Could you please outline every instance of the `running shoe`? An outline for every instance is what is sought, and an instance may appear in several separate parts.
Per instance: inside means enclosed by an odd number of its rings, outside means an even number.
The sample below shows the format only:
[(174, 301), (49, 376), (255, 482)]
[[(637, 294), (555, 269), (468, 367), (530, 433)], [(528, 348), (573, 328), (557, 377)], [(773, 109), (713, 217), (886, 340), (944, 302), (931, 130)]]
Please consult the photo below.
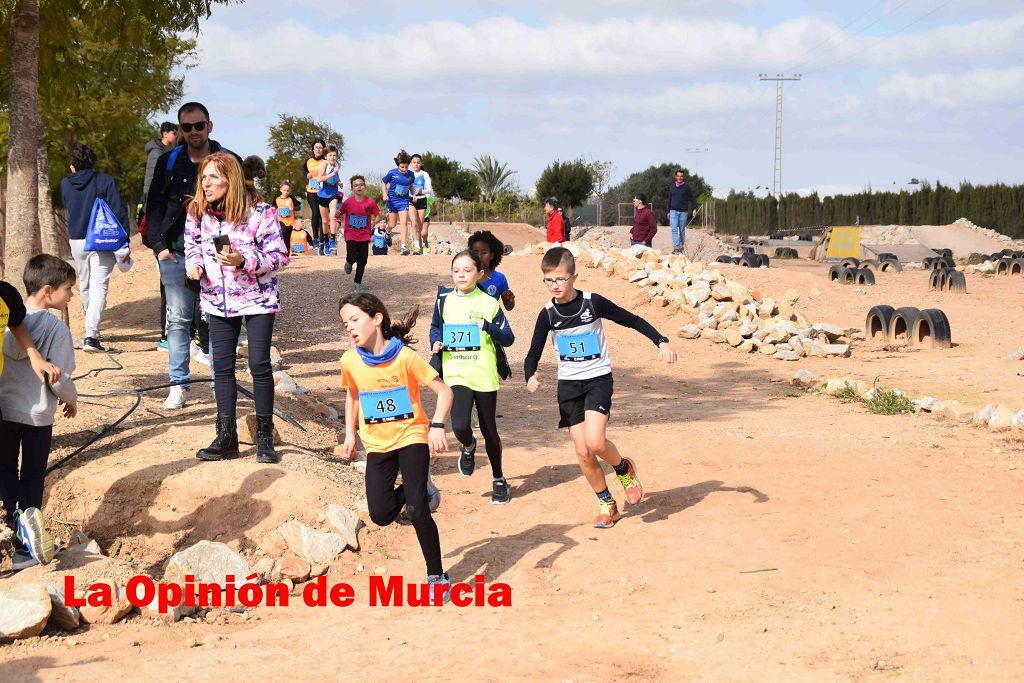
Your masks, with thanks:
[(638, 478), (634, 462), (629, 458), (622, 458), (627, 466), (627, 473), (622, 475), (616, 475), (619, 481), (623, 487), (626, 498), (626, 502), (631, 505), (636, 505), (642, 501), (644, 494), (644, 488)]
[[(447, 572), (440, 575), (428, 575), (427, 582), (430, 587), (430, 604), (434, 606), (440, 606), (449, 601), (450, 597), (450, 589), (451, 581)], [(445, 586), (441, 595), (441, 601), (440, 605), (435, 602), (435, 597), (434, 585), (440, 584)]]
[(405, 256), (409, 255), (410, 254), (410, 250), (409, 249), (406, 245), (402, 245), (399, 251), (400, 255)]
[(17, 538), (28, 551), (31, 557), (39, 563), (45, 565), (53, 560), (55, 546), (44, 525), (42, 513), (38, 508), (30, 507), (18, 515), (16, 520), (17, 532)]
[(171, 386), (168, 396), (163, 405), (164, 409), (171, 410), (184, 408), (186, 404), (186, 391), (184, 387), (180, 385)]
[(464, 476), (471, 476), (475, 469), (475, 453), (477, 446), (477, 442), (474, 437), (473, 444), (469, 447), (462, 445), (460, 449), (460, 456), (458, 462), (458, 471)]
[(441, 493), (436, 485), (428, 475), (427, 485), (426, 486), (428, 497), (428, 507), (431, 513), (435, 512), (439, 507), (441, 500)]
[(21, 549), (16, 550), (12, 558), (12, 570), (16, 572), (40, 564), (29, 553)]
[(107, 350), (100, 342), (97, 338), (91, 337), (86, 337), (83, 342), (83, 350), (87, 352), (100, 353), (105, 353)]
[(344, 265), (344, 271), (347, 275), (352, 273), (352, 266), (351, 262), (346, 261)]
[(617, 508), (617, 503), (613, 499), (606, 502), (603, 500), (599, 501), (600, 508), (600, 512), (596, 519), (594, 524), (595, 528), (612, 528), (620, 518), (620, 514)]
[(491, 503), (495, 505), (500, 505), (507, 504), (510, 499), (510, 487), (505, 477), (492, 482), (492, 492)]
[(201, 349), (196, 349), (193, 355), (194, 359), (201, 364), (209, 367), (211, 365), (210, 358), (209, 354), (205, 352)]
[(169, 352), (169, 346), (168, 342), (166, 338), (162, 338), (158, 341), (157, 348), (158, 351)]
[(355, 283), (354, 286), (354, 290), (356, 293), (360, 293), (363, 291), (363, 287), (361, 283)]

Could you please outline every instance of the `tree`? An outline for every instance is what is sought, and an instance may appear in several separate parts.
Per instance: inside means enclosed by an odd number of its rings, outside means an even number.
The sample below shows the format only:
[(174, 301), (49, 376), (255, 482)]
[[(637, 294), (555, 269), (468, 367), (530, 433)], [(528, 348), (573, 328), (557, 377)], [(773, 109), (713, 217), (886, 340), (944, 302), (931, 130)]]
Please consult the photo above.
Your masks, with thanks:
[(459, 162), (439, 154), (424, 152), (422, 156), (424, 170), (430, 174), (435, 194), (438, 198), (451, 199), (457, 197), (464, 200), (476, 200), (479, 196), (480, 191), (476, 175), (471, 171), (462, 167)]
[(281, 181), (288, 180), (293, 184), (293, 194), (304, 194), (306, 179), (303, 169), (305, 162), (312, 154), (311, 148), (314, 141), (320, 139), (338, 148), (339, 161), (344, 158), (345, 146), (344, 136), (327, 123), (312, 118), (280, 114), (277, 123), (268, 128), (268, 145), (271, 151), (270, 157), (266, 160), (267, 172), (267, 182), (271, 192), (275, 192)]
[(603, 201), (611, 176), (614, 171), (614, 166), (612, 162), (608, 161), (602, 161), (591, 159), (589, 165), (594, 181), (594, 193), (597, 199), (597, 224), (601, 226), (602, 222)]
[[(668, 223), (668, 192), (675, 171), (684, 167), (678, 164), (664, 163), (657, 165), (653, 165), (642, 171), (633, 173), (620, 183), (610, 188), (606, 194), (606, 201), (611, 205), (622, 203), (630, 203), (637, 193), (643, 193), (647, 196), (657, 221), (664, 226)], [(687, 172), (687, 180), (695, 196), (700, 197), (710, 193), (713, 189), (700, 176)], [(609, 211), (604, 220), (605, 225), (612, 225), (617, 219), (617, 212)]]
[(513, 178), (515, 172), (508, 168), (507, 163), (502, 163), (488, 155), (483, 155), (474, 159), (474, 167), (473, 172), (476, 176), (482, 198), (486, 202), (491, 203), (496, 196), (504, 192), (515, 192), (516, 188)]
[(539, 198), (556, 197), (564, 207), (569, 208), (579, 206), (594, 192), (595, 180), (591, 166), (585, 161), (581, 159), (568, 162), (556, 161), (546, 167), (537, 182), (537, 194)]

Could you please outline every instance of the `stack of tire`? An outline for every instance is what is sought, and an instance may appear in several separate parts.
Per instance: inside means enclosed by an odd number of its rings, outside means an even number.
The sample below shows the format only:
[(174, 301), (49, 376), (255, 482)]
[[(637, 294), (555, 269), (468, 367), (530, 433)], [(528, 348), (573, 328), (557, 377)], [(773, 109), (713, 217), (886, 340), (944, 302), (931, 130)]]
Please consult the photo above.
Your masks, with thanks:
[(941, 309), (926, 309), (922, 310), (912, 307), (893, 308), (887, 305), (879, 305), (871, 308), (866, 317), (864, 330), (865, 338), (870, 342), (898, 345), (908, 345), (929, 348), (943, 349), (952, 347), (949, 319)]
[(794, 259), (799, 257), (796, 249), (788, 247), (778, 247), (775, 251), (775, 258), (786, 259)]
[(756, 268), (761, 267), (770, 267), (770, 257), (765, 254), (756, 254), (749, 248), (740, 256), (721, 255), (715, 260), (720, 263), (730, 263), (744, 267)]
[(1024, 251), (1016, 251), (1009, 249), (1005, 249), (1000, 252), (992, 254), (989, 258), (995, 265), (997, 275), (1024, 275)]
[(966, 282), (964, 274), (956, 269), (950, 250), (946, 249), (941, 256), (925, 258), (922, 263), (926, 269), (931, 269), (928, 289), (935, 291), (953, 291), (967, 293)]
[(861, 261), (853, 257), (844, 259), (838, 264), (832, 265), (829, 270), (828, 277), (830, 281), (848, 284), (867, 285), (874, 285), (876, 281), (874, 270), (879, 268), (879, 262), (872, 260)]

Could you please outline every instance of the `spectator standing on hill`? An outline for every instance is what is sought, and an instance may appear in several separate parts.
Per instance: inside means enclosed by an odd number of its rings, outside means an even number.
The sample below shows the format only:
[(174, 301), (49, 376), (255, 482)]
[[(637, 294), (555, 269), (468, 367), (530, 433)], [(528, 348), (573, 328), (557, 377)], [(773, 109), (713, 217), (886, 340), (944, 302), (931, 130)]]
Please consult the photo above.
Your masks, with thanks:
[[(147, 155), (147, 161), (141, 205), (141, 212), (138, 218), (140, 222), (145, 214), (149, 190), (157, 162), (160, 156), (174, 148), (178, 141), (178, 125), (165, 120), (160, 127), (161, 137), (148, 140), (144, 148)], [(160, 305), (160, 339), (157, 346), (158, 350), (167, 351), (166, 328), (166, 294), (162, 283), (160, 289), (161, 300)]]
[(85, 315), (85, 336), (82, 349), (88, 352), (106, 352), (100, 341), (100, 323), (105, 308), (109, 279), (117, 262), (113, 251), (85, 251), (86, 235), (94, 204), (98, 198), (105, 201), (123, 227), (128, 226), (128, 214), (114, 181), (108, 174), (95, 172), (96, 154), (85, 144), (77, 144), (72, 150), (70, 158), (70, 172), (61, 182), (60, 188), (62, 201), (67, 210), (69, 241), (77, 272), (81, 299)]
[(544, 206), (546, 221), (546, 242), (558, 244), (565, 240), (566, 236), (566, 221), (560, 209), (557, 198), (551, 197), (545, 200)]
[(669, 222), (674, 246), (673, 253), (683, 253), (685, 238), (685, 229), (690, 220), (696, 216), (697, 208), (697, 201), (690, 185), (686, 183), (686, 174), (684, 170), (680, 169), (674, 173), (674, 181), (669, 188)]
[[(209, 154), (224, 151), (220, 144), (209, 137), (213, 129), (208, 109), (199, 102), (187, 102), (178, 109), (179, 128), (185, 143), (165, 153), (158, 160), (147, 200), (147, 219), (150, 245), (157, 256), (161, 282), (165, 289), (167, 298), (167, 331), (170, 382), (184, 383), (190, 379), (189, 329), (193, 320), (198, 287), (186, 287), (184, 231), (187, 205), (197, 189), (198, 164)], [(171, 387), (164, 406), (167, 410), (184, 408), (188, 384), (178, 384)], [(242, 160), (234, 155), (240, 166)]]
[(635, 209), (634, 222), (633, 226), (630, 232), (630, 241), (631, 245), (636, 245), (641, 244), (648, 247), (652, 247), (652, 241), (657, 231), (657, 226), (652, 212), (648, 204), (648, 199), (646, 195), (642, 193), (638, 193), (633, 200)]

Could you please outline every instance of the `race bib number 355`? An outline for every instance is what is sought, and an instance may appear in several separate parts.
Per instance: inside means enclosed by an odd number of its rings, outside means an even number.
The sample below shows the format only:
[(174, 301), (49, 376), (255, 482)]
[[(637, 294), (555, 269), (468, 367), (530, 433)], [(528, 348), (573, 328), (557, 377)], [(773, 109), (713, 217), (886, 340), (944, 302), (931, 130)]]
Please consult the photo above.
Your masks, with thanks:
[(392, 389), (359, 393), (360, 406), (365, 423), (369, 425), (405, 420), (413, 418), (413, 410), (408, 388), (403, 386)]
[(442, 330), (444, 349), (450, 351), (479, 351), (481, 347), (481, 343), (480, 328), (475, 324), (449, 324), (445, 323)]
[(577, 362), (595, 359), (600, 357), (600, 346), (598, 336), (595, 331), (576, 334), (556, 334), (556, 343), (559, 359), (563, 361)]

